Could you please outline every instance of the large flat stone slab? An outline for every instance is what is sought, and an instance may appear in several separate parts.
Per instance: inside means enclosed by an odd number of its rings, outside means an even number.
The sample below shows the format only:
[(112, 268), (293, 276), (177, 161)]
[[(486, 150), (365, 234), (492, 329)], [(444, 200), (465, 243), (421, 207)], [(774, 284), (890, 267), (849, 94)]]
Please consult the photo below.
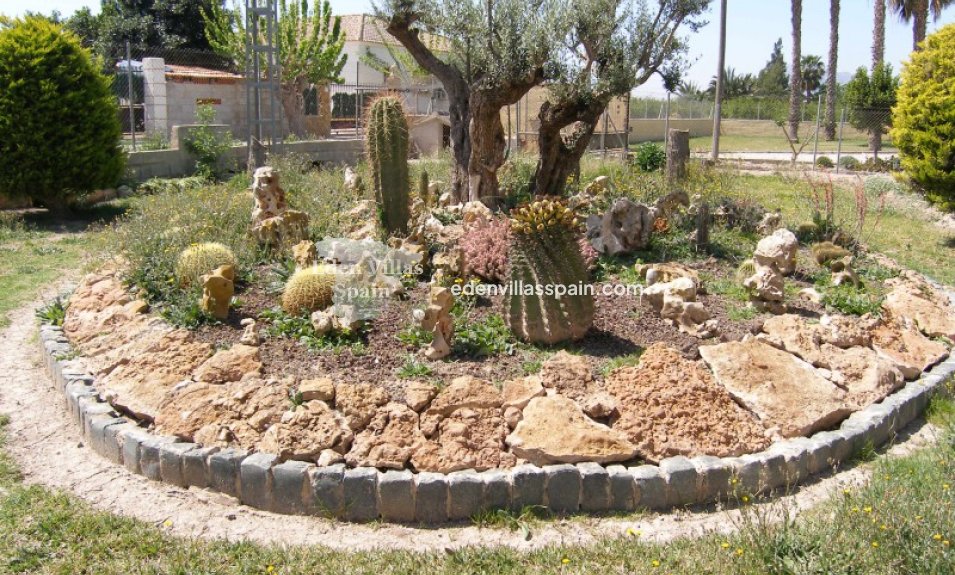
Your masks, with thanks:
[(955, 341), (955, 307), (946, 295), (937, 290), (922, 278), (912, 273), (906, 273), (885, 283), (891, 288), (881, 307), (893, 318), (903, 318), (913, 321), (922, 332), (930, 337), (946, 337)]
[(777, 430), (782, 437), (804, 436), (827, 428), (837, 423), (851, 412), (845, 402), (846, 392), (821, 376), (810, 364), (786, 352), (754, 339), (741, 342), (731, 342), (700, 348), (700, 353), (713, 372), (717, 380), (740, 402), (757, 415), (767, 428)]
[(906, 379), (915, 379), (926, 369), (943, 360), (948, 355), (949, 349), (943, 344), (932, 340), (922, 335), (915, 325), (905, 320), (896, 319), (884, 323), (873, 330), (873, 336), (872, 345), (874, 350), (894, 363)]

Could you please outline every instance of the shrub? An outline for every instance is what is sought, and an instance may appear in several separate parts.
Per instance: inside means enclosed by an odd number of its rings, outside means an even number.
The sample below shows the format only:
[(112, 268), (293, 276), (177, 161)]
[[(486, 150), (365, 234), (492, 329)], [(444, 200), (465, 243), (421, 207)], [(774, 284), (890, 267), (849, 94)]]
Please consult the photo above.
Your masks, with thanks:
[(229, 135), (214, 128), (216, 111), (211, 105), (206, 104), (197, 106), (196, 113), (196, 119), (198, 126), (192, 130), (186, 142), (186, 149), (196, 160), (196, 175), (209, 180), (217, 181), (230, 166), (231, 139)]
[(955, 208), (955, 117), (951, 114), (955, 106), (955, 24), (950, 24), (930, 35), (924, 42), (920, 51), (913, 52), (903, 69), (897, 104), (893, 111), (894, 125), (892, 132), (893, 143), (900, 149), (902, 167), (911, 179), (924, 189), (929, 200), (940, 204), (947, 209)]
[(480, 219), (465, 226), (465, 233), (459, 244), (464, 258), (465, 271), (466, 275), (475, 275), (485, 280), (496, 283), (501, 283), (506, 279), (508, 258), (508, 246), (510, 242), (510, 224), (506, 218), (494, 217), (488, 220)]
[(816, 165), (821, 168), (830, 169), (834, 167), (835, 165), (831, 158), (827, 156), (819, 156), (816, 161)]
[(292, 315), (300, 314), (304, 311), (311, 312), (325, 309), (332, 305), (332, 300), (335, 281), (335, 271), (326, 266), (314, 266), (296, 271), (286, 285), (282, 298), (282, 306), (285, 312)]
[(653, 172), (662, 168), (666, 160), (665, 152), (662, 147), (652, 142), (645, 142), (637, 147), (636, 154), (634, 160), (636, 165), (644, 172)]
[(38, 204), (55, 211), (67, 211), (70, 201), (96, 189), (115, 186), (123, 172), (124, 156), (120, 147), (121, 131), (116, 104), (110, 89), (110, 81), (95, 66), (88, 51), (82, 48), (77, 37), (40, 17), (28, 17), (0, 30), (0, 193), (21, 197), (30, 197)]
[(844, 169), (852, 171), (856, 171), (860, 169), (862, 164), (858, 159), (852, 156), (845, 156), (839, 159), (839, 165)]
[(217, 268), (224, 265), (236, 265), (235, 256), (229, 248), (221, 243), (209, 242), (193, 245), (183, 250), (179, 257), (176, 267), (176, 276), (182, 286), (198, 285), (202, 275), (210, 273)]

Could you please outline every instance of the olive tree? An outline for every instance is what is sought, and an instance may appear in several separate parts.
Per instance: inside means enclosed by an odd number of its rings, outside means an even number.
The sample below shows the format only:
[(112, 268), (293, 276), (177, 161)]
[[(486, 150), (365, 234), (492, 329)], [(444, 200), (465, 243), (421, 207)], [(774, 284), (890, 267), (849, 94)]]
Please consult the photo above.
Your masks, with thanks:
[(549, 85), (549, 96), (539, 112), (540, 126), (538, 140), (540, 155), (534, 179), (534, 193), (555, 195), (562, 193), (568, 177), (576, 172), (581, 158), (588, 147), (599, 119), (614, 98), (629, 95), (632, 89), (644, 83), (665, 64), (678, 65), (686, 46), (677, 35), (683, 25), (694, 31), (702, 24), (698, 19), (707, 8), (710, 0), (659, 0), (650, 7), (647, 2), (629, 2), (622, 0), (572, 0), (571, 5), (575, 18), (557, 58), (555, 79)]
[[(480, 200), (491, 203), (498, 194), (497, 172), (505, 160), (506, 143), (501, 111), (504, 107), (515, 104), (534, 87), (553, 77), (558, 48), (570, 29), (570, 5), (562, 0), (380, 0), (376, 5), (376, 14), (386, 22), (386, 30), (405, 47), (418, 64), (441, 82), (448, 96), (450, 117), (450, 144), (453, 158), (451, 192), (455, 201)], [(437, 47), (428, 38), (440, 37)]]

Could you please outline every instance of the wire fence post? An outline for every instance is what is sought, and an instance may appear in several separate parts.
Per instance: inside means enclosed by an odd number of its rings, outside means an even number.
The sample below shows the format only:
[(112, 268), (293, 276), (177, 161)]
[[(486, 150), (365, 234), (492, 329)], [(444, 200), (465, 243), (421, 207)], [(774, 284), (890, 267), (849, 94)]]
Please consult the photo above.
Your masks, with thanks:
[(816, 164), (818, 152), (819, 135), (820, 123), (820, 116), (822, 93), (818, 96), (814, 138), (813, 161), (813, 171), (817, 170), (816, 169)]
[(125, 44), (126, 52), (127, 89), (129, 122), (132, 139), (132, 150), (136, 152), (136, 125), (134, 103), (134, 96), (133, 75), (131, 57), (131, 48), (128, 39)]
[(837, 145), (836, 171), (837, 175), (840, 171), (841, 163), (841, 156), (843, 136), (843, 132), (846, 119), (846, 109), (843, 105), (841, 116)]

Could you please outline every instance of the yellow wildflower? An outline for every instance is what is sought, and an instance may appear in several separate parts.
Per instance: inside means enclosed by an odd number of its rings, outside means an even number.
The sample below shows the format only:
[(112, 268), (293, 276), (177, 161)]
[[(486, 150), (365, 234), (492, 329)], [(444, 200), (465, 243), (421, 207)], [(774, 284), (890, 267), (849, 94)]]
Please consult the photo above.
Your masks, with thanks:
[(942, 538), (941, 534), (935, 533), (937, 534), (933, 535), (933, 539), (937, 541), (941, 540)]
[(737, 556), (741, 556), (744, 554), (744, 550), (741, 548), (737, 548), (735, 552), (735, 553)]
[(724, 549), (728, 549), (730, 546), (730, 544), (726, 542), (725, 542), (721, 544), (721, 547)]
[(877, 548), (879, 547), (879, 543), (874, 541), (871, 544), (873, 548)]
[(570, 562), (569, 558), (564, 557), (561, 562), (563, 563), (561, 564), (569, 564)]

